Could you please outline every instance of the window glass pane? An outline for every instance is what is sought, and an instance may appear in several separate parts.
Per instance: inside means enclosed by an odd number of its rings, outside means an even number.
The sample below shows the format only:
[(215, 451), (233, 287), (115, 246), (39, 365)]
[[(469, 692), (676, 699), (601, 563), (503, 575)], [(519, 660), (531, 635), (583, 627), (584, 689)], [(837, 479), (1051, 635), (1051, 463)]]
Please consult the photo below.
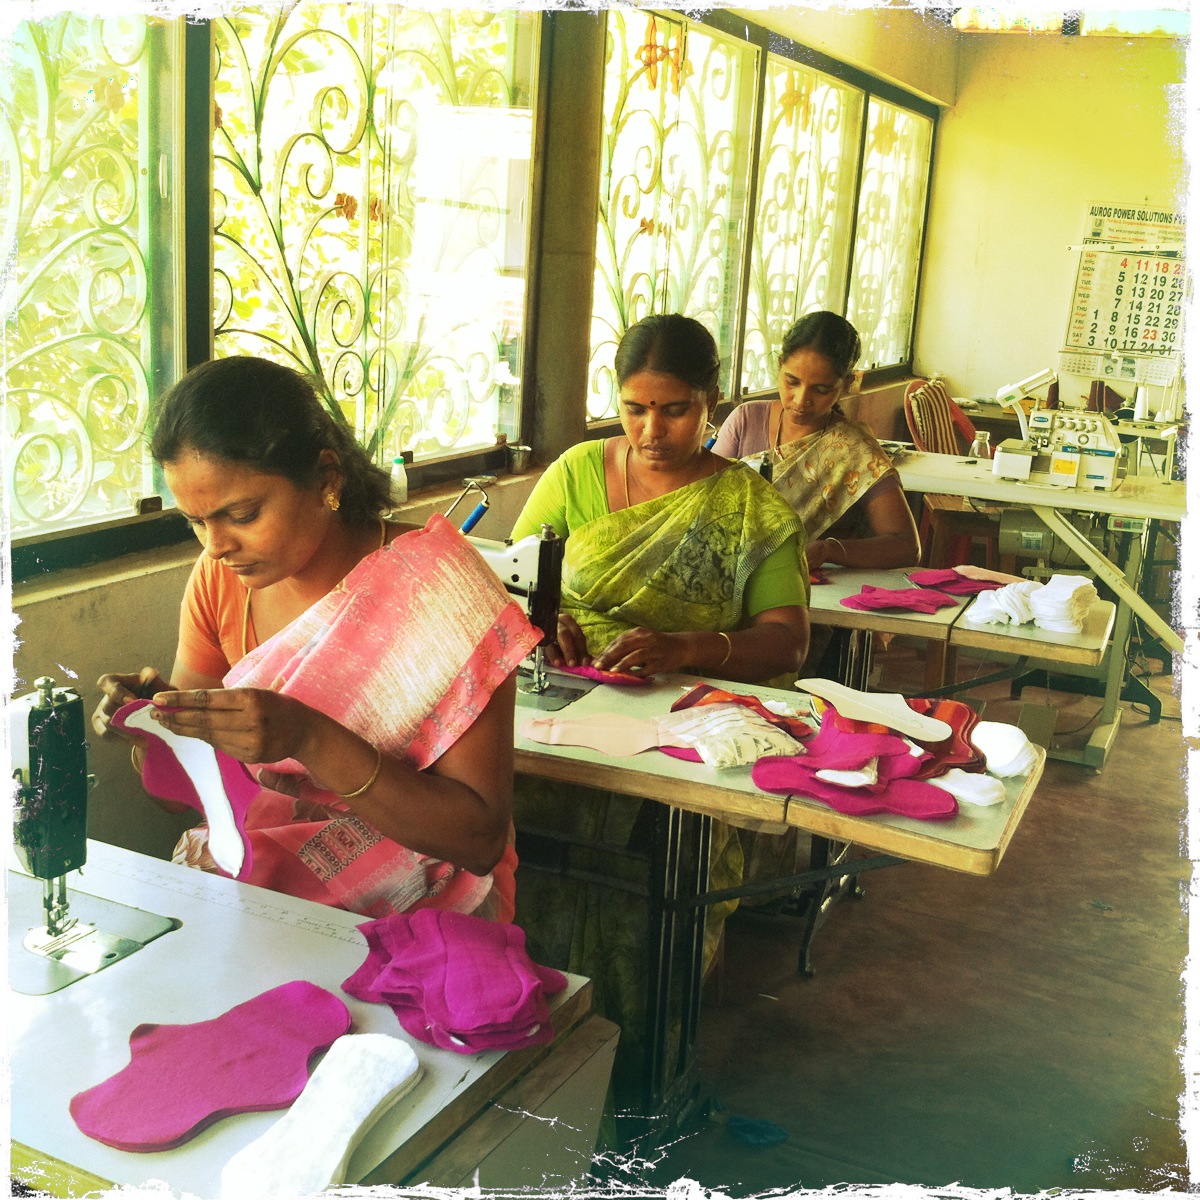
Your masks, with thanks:
[(62, 15), (18, 24), (7, 44), (11, 57), (0, 77), (0, 244), (16, 249), (0, 305), (6, 325), (6, 499), (14, 538), (131, 514), (156, 489), (142, 437), (152, 395), (174, 378), (174, 357), (168, 347), (172, 330), (173, 260), (169, 227), (173, 175), (157, 144), (170, 119), (171, 96), (166, 82), (173, 74), (178, 23), (132, 15), (103, 18)]
[(855, 237), (853, 276), (846, 316), (856, 327), (862, 339), (860, 366), (867, 369), (907, 361), (909, 355), (932, 141), (933, 120), (872, 97), (868, 107), (866, 141)]
[(753, 123), (755, 47), (703, 27), (640, 12), (613, 8), (608, 13), (601, 173), (587, 414), (593, 422), (616, 414), (616, 391), (611, 367), (617, 343), (627, 327), (650, 313), (681, 312), (702, 321), (715, 336), (723, 360), (722, 389), (729, 391), (739, 314), (743, 241), (748, 191), (749, 131)]
[(841, 312), (844, 304), (864, 93), (827, 75), (772, 54), (767, 58), (764, 107), (761, 129), (759, 171), (741, 381), (743, 392), (765, 390), (776, 384), (778, 350), (784, 333), (801, 315), (820, 308)]
[(214, 141), (215, 315), (217, 352), (263, 354), (314, 374), (378, 460), (411, 448), (418, 460), (494, 445), (498, 434), (515, 435), (524, 338), (526, 244), (537, 19), (535, 12), (424, 11), (387, 4), (350, 6), (311, 2), (285, 7), (251, 7), (216, 22), (218, 127)]

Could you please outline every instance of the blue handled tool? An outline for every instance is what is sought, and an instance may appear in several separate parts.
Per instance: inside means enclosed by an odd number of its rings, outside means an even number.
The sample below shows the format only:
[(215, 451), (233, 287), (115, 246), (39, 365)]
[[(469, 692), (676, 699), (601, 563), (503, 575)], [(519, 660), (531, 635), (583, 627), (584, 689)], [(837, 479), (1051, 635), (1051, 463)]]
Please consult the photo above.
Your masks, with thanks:
[(460, 528), (463, 534), (469, 533), (477, 524), (489, 507), (489, 502), (486, 496), (475, 506), (475, 507), (462, 524)]

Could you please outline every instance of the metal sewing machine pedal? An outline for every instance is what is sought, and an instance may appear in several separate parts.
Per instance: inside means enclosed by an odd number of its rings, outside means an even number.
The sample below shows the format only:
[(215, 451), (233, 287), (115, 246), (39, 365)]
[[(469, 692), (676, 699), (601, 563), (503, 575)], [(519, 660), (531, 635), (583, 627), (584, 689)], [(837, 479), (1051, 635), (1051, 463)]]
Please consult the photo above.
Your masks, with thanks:
[[(87, 917), (115, 917), (116, 932), (102, 931), (94, 922), (71, 915), (66, 876), (83, 867), (87, 856), (86, 833), (88, 791), (94, 780), (88, 773), (83, 701), (73, 688), (57, 688), (48, 676), (35, 680), (36, 691), (11, 701), (8, 706), (15, 796), (14, 801), (14, 849), (27, 874), (9, 872), (10, 978), (14, 989), (25, 994), (47, 994), (98, 971), (141, 948), (148, 941), (177, 926), (174, 921), (78, 893)], [(38, 888), (40, 880), (45, 924), (21, 934), (21, 924), (34, 909)]]

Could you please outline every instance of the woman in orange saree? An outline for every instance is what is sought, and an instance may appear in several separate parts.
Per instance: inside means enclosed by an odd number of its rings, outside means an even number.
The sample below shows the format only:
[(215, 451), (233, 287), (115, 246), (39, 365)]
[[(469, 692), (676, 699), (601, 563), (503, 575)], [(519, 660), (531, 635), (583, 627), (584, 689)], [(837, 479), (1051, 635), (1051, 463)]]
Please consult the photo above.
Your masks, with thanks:
[[(108, 737), (112, 714), (132, 698), (153, 698), (156, 720), (175, 734), (199, 737), (250, 766), (264, 790), (251, 802), (244, 824), (253, 859), (249, 882), (375, 917), (428, 905), (511, 920), (514, 898), (511, 804), (515, 668), (539, 636), (466, 540), (439, 516), (421, 530), (388, 523), (389, 482), (295, 372), (262, 359), (238, 358), (203, 364), (167, 394), (160, 407), (152, 446), (178, 504), (205, 545), (184, 595), (177, 660), (170, 684), (149, 666), (136, 675), (104, 675), (93, 727)], [(213, 870), (204, 825), (184, 833), (175, 861)]]

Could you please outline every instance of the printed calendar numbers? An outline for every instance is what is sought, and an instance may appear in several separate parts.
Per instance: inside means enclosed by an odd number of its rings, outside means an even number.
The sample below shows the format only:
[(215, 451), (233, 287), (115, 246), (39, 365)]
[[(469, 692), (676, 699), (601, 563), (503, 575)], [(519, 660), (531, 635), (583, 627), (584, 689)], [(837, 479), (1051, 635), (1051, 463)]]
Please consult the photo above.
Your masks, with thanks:
[(1154, 256), (1141, 256), (1125, 252), (1084, 249), (1081, 255), (1065, 349), (1120, 354), (1176, 354), (1181, 340), (1181, 323), (1185, 294), (1185, 265), (1181, 260)]

